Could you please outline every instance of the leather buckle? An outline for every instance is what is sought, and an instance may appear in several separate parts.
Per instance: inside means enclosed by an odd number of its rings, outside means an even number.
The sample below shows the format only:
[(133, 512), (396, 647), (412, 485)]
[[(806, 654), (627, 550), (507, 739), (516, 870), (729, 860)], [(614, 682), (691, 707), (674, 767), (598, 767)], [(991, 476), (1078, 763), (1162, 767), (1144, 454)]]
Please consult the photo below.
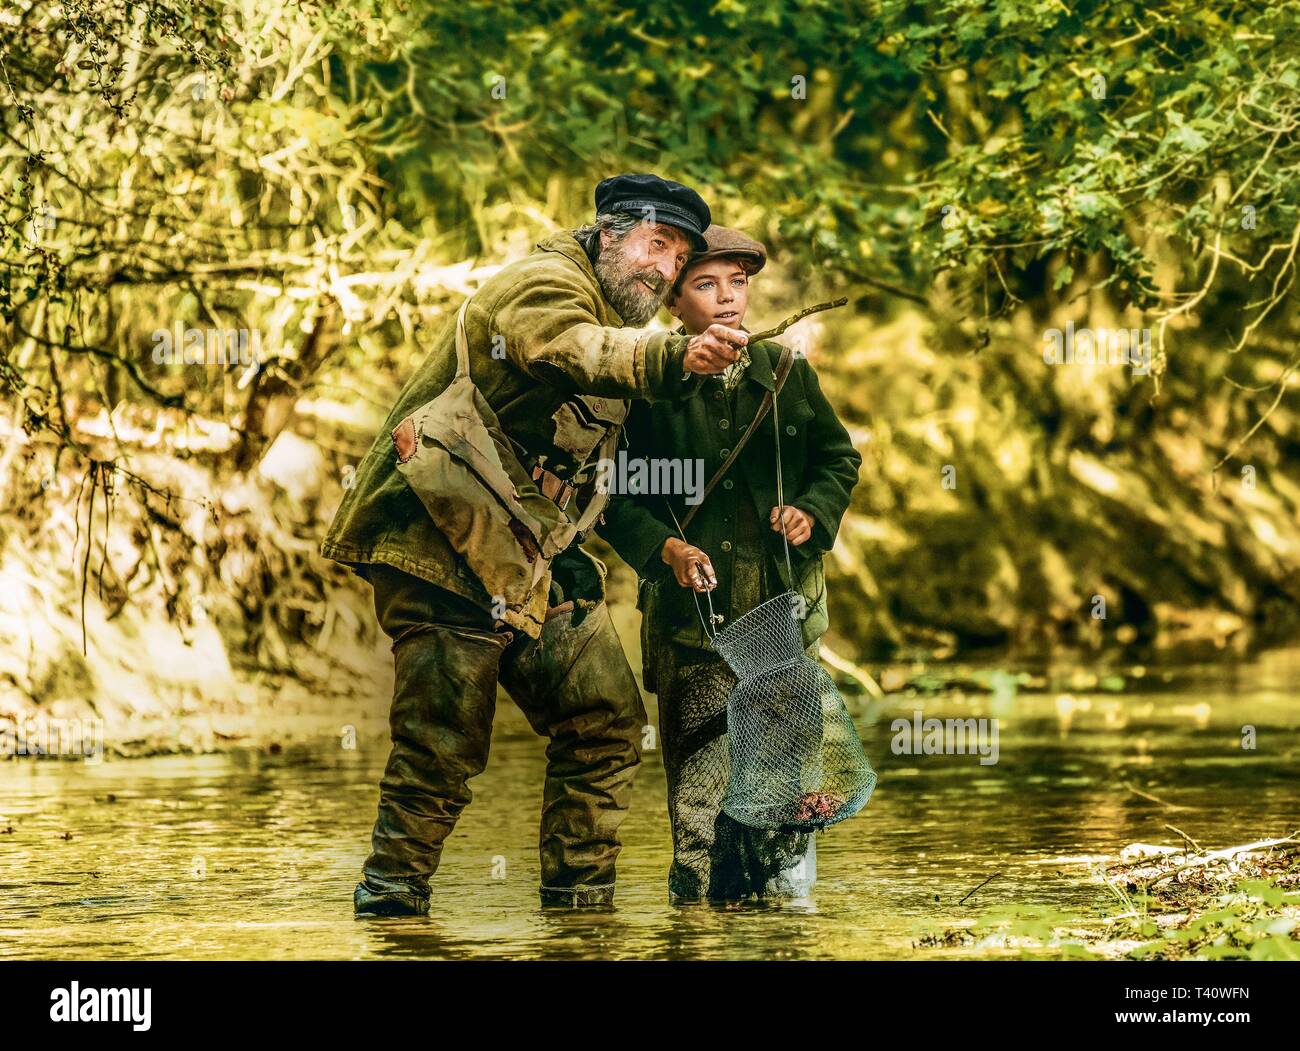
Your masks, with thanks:
[(568, 600), (556, 606), (549, 607), (544, 617), (544, 621), (549, 621), (554, 617), (563, 615), (572, 611), (576, 603), (572, 600)]
[(552, 501), (562, 510), (566, 508), (575, 491), (574, 487), (540, 465), (534, 465), (530, 476), (539, 483), (539, 487), (544, 496)]

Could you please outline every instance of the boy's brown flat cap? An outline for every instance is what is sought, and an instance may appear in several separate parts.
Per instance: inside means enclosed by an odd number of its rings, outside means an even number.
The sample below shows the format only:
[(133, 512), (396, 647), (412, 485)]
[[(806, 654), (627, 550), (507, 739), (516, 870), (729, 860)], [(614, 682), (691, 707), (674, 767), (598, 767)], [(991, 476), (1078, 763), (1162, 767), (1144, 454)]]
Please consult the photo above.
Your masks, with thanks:
[(767, 258), (766, 248), (763, 244), (732, 228), (711, 224), (703, 231), (707, 249), (691, 254), (681, 269), (673, 287), (674, 294), (678, 291), (688, 271), (698, 263), (715, 258), (736, 258), (751, 276), (761, 270), (765, 265)]

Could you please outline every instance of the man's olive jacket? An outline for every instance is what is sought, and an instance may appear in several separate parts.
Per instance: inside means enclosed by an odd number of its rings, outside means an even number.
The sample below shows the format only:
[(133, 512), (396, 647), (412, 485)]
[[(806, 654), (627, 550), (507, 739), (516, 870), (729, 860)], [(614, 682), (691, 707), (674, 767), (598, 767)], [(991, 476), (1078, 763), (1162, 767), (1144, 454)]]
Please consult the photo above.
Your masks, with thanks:
[[(621, 426), (631, 398), (653, 399), (686, 397), (698, 389), (698, 377), (684, 377), (685, 337), (665, 332), (621, 328), (622, 320), (604, 298), (589, 257), (571, 233), (558, 233), (541, 242), (534, 253), (501, 269), (470, 297), (465, 318), (471, 377), (495, 413), (527, 469), (537, 462), (567, 480), (586, 465), (578, 482), (589, 481), (590, 459), (610, 429)], [(434, 524), (422, 503), (398, 471), (391, 430), (414, 410), (442, 392), (456, 373), (455, 316), (452, 311), (424, 360), (405, 385), (379, 434), (361, 463), (321, 544), (322, 555), (364, 571), (365, 563), (385, 563), (491, 608), (491, 597)], [(583, 504), (582, 491), (571, 506)]]
[[(814, 369), (804, 357), (796, 357), (776, 404), (777, 413), (768, 412), (723, 480), (704, 502), (687, 531), (687, 540), (707, 553), (718, 574), (720, 586), (733, 579), (740, 517), (754, 519), (781, 583), (803, 594), (806, 606), (802, 627), (806, 645), (818, 638), (829, 626), (821, 556), (831, 549), (858, 478), (861, 456), (821, 389)], [(626, 423), (627, 457), (679, 463), (696, 457), (704, 460), (698, 483), (701, 488), (711, 479), (751, 423), (765, 394), (775, 389), (774, 374), (783, 348), (773, 341), (750, 345), (751, 360), (736, 391), (733, 412), (719, 377), (704, 378), (698, 396), (680, 402), (634, 405)], [(679, 586), (661, 556), (665, 540), (679, 535), (674, 520), (682, 521), (692, 506), (681, 491), (669, 494), (621, 493), (613, 496), (597, 531), (645, 581), (659, 581), (659, 628), (684, 646), (707, 647), (690, 590)], [(788, 581), (781, 534), (770, 529), (769, 513), (777, 504), (775, 443), (778, 415), (785, 501), (815, 517), (810, 539), (789, 549), (796, 580)], [(713, 606), (730, 621), (748, 610), (731, 610), (720, 594)], [(748, 506), (739, 503), (743, 492)]]

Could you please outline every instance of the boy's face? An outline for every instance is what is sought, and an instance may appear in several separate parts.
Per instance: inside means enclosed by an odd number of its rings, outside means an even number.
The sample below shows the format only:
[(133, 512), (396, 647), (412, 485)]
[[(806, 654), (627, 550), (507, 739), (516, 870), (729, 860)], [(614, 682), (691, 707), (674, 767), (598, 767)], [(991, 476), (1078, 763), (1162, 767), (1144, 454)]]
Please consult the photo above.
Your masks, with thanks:
[(700, 334), (712, 324), (720, 324), (737, 329), (742, 323), (747, 309), (748, 273), (735, 259), (719, 258), (706, 260), (689, 266), (676, 297), (667, 305), (670, 312), (682, 321), (689, 334)]

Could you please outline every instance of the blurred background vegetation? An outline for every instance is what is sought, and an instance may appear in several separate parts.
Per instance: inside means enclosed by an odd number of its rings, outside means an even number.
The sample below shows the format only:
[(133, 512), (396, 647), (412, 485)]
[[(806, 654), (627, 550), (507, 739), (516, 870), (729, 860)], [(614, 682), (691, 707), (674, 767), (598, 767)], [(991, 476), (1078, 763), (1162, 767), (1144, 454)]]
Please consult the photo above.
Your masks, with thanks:
[[(1296, 255), (1300, 240), (1300, 4), (1174, 0), (1146, 3), (1022, 0), (930, 2), (498, 3), (8, 0), (0, 12), (0, 429), (0, 709), (85, 699), (126, 712), (218, 702), (258, 675), (328, 685), (332, 668), (376, 643), (365, 587), (316, 554), (316, 541), (429, 332), (482, 278), (550, 232), (589, 220), (594, 183), (615, 171), (651, 171), (695, 185), (721, 220), (766, 240), (774, 262), (756, 284), (750, 324), (776, 320), (835, 291), (852, 305), (797, 330), (865, 458), (859, 488), (830, 565), (835, 651), (863, 660), (930, 658), (977, 652), (1150, 655), (1183, 644), (1211, 653), (1295, 635), (1300, 614), (1300, 494), (1296, 416)], [(1123, 367), (1045, 366), (1044, 333), (1066, 325), (1150, 329), (1155, 360), (1148, 376)], [(250, 331), (268, 359), (258, 368), (159, 362), (156, 332), (180, 329)], [(612, 589), (625, 604), (631, 584), (623, 571)]]

